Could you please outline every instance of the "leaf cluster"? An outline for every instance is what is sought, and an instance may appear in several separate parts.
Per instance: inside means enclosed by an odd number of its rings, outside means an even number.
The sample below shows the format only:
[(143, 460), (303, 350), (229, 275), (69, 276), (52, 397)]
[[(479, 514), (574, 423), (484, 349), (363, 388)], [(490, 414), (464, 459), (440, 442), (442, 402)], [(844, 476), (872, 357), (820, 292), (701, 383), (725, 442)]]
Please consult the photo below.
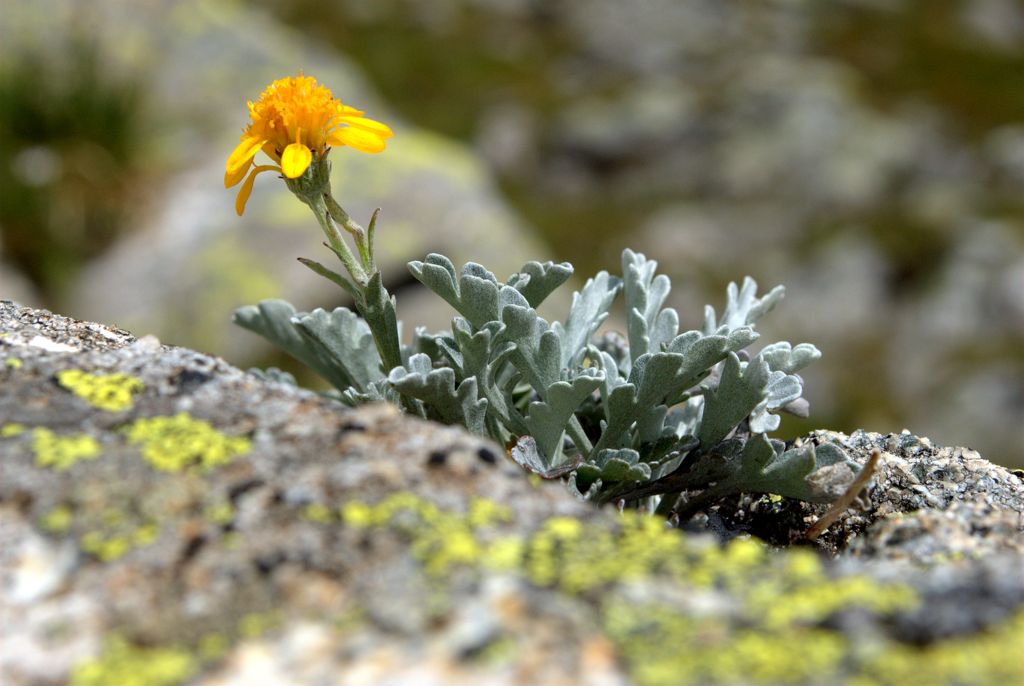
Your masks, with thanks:
[[(821, 356), (811, 344), (771, 343), (752, 355), (747, 349), (759, 338), (754, 325), (784, 297), (781, 285), (760, 296), (752, 278), (728, 287), (722, 315), (707, 305), (700, 328), (681, 332), (678, 312), (664, 305), (671, 291), (668, 276), (656, 274), (656, 262), (628, 249), (623, 252), (621, 277), (601, 271), (576, 292), (564, 321), (546, 322), (536, 309), (574, 273), (570, 264), (530, 262), (503, 282), (480, 264), (468, 263), (458, 270), (449, 259), (436, 253), (408, 264), (412, 275), (456, 310), (450, 331), (432, 334), (417, 328), (409, 344), (401, 346), (401, 365), (385, 369), (366, 321), (347, 308), (300, 313), (283, 301), (273, 300), (236, 310), (234, 322), (271, 340), (336, 386), (335, 397), (349, 405), (378, 400), (392, 401), (425, 418), (460, 425), (509, 447), (509, 455), (521, 466), (546, 478), (564, 477), (576, 496), (599, 503), (613, 501), (687, 516), (725, 496), (740, 492), (762, 492), (821, 502), (834, 498), (813, 475), (823, 468), (847, 470), (851, 481), (857, 466), (837, 447), (804, 445), (790, 448), (766, 435), (779, 427), (781, 411), (807, 415), (800, 370)], [(626, 334), (597, 333), (620, 294), (625, 306)]]

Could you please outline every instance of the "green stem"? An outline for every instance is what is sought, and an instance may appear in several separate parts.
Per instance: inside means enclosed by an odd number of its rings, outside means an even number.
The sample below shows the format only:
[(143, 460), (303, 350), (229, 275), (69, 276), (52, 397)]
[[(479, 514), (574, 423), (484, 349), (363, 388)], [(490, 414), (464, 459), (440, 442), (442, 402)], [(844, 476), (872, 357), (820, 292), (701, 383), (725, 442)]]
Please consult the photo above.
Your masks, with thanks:
[(331, 247), (341, 260), (349, 273), (360, 287), (365, 287), (369, 279), (367, 272), (356, 260), (338, 229), (332, 221), (331, 216), (323, 195), (313, 195), (307, 201), (314, 213)]
[(334, 220), (353, 236), (359, 253), (363, 268), (368, 272), (372, 273), (376, 269), (374, 264), (372, 242), (372, 236), (368, 237), (366, 230), (351, 218), (348, 214), (333, 197), (328, 190), (323, 196), (327, 208)]

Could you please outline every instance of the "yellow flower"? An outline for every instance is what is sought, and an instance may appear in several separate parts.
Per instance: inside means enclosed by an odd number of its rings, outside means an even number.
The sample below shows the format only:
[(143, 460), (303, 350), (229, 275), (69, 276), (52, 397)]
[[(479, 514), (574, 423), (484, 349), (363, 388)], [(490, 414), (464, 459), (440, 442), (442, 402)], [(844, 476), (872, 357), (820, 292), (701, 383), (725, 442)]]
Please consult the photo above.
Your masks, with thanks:
[[(228, 158), (224, 182), (227, 189), (244, 180), (236, 201), (236, 212), (241, 215), (253, 187), (255, 176), (264, 171), (278, 171), (291, 180), (302, 176), (315, 159), (322, 159), (332, 146), (348, 146), (365, 153), (377, 153), (384, 150), (386, 142), (393, 134), (388, 126), (362, 116), (364, 112), (343, 104), (313, 78), (301, 75), (275, 80), (261, 95), (259, 101), (247, 103), (251, 120), (242, 135), (238, 145)], [(253, 166), (253, 158), (261, 150), (277, 164)]]

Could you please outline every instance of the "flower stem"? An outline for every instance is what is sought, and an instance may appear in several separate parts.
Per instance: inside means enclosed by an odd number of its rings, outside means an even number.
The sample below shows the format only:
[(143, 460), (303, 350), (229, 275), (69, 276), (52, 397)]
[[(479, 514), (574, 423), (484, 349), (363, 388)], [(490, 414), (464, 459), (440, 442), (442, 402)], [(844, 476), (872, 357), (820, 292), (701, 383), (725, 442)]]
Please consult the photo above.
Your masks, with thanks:
[[(373, 258), (372, 235), (368, 237), (366, 230), (351, 218), (348, 214), (333, 197), (329, 190), (322, 195), (331, 216), (338, 224), (352, 235), (355, 241), (363, 267), (367, 272), (372, 274), (376, 269)], [(375, 224), (376, 213), (370, 224)]]
[(314, 213), (331, 247), (359, 287), (364, 288), (369, 280), (369, 276), (363, 266), (355, 259), (337, 227), (333, 222), (324, 195), (317, 194), (308, 197), (307, 201)]

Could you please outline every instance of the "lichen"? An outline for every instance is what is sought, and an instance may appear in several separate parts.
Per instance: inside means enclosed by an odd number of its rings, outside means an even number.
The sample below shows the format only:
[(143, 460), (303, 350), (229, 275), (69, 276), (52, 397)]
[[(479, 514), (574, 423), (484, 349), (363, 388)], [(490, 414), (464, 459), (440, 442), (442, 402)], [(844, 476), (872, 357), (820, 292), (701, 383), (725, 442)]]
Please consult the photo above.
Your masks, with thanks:
[(847, 686), (929, 686), (933, 684), (956, 684), (960, 686), (985, 686), (989, 684), (1024, 684), (1024, 660), (1020, 660), (1020, 648), (1024, 643), (1024, 611), (1019, 613), (1000, 625), (973, 636), (943, 640), (924, 647), (901, 645), (892, 646), (867, 660), (861, 675), (849, 681)]
[(84, 434), (79, 434), (60, 436), (45, 428), (37, 428), (32, 430), (32, 449), (35, 455), (36, 464), (41, 467), (64, 471), (80, 461), (96, 459), (101, 453), (101, 445), (94, 437)]
[(220, 432), (207, 422), (194, 418), (184, 412), (173, 416), (162, 416), (138, 419), (123, 430), (129, 441), (141, 448), (144, 459), (160, 471), (177, 472), (193, 467), (208, 472), (251, 450), (251, 442), (246, 437), (228, 436)]
[(280, 625), (282, 620), (278, 614), (270, 612), (263, 613), (253, 612), (245, 615), (238, 621), (238, 633), (240, 637), (247, 639), (252, 639), (257, 638)]
[[(625, 660), (634, 682), (643, 686), (702, 684), (765, 684), (831, 682), (849, 673), (851, 655), (862, 661), (864, 652), (852, 652), (844, 633), (826, 628), (829, 618), (852, 608), (886, 617), (915, 608), (920, 600), (908, 585), (880, 582), (863, 575), (830, 576), (817, 554), (800, 548), (776, 553), (754, 539), (740, 538), (721, 546), (704, 538), (691, 538), (666, 526), (662, 520), (626, 512), (615, 529), (569, 517), (551, 517), (530, 535), (508, 534), (494, 527), (508, 519), (508, 509), (484, 499), (475, 500), (466, 513), (447, 511), (410, 493), (398, 493), (374, 505), (351, 500), (341, 508), (341, 519), (348, 526), (363, 529), (388, 529), (409, 537), (410, 549), (430, 579), (442, 577), (456, 567), (513, 572), (535, 585), (597, 600), (602, 626)], [(725, 616), (701, 617), (661, 604), (646, 604), (622, 597), (622, 584), (665, 577), (697, 593), (725, 593), (736, 599), (735, 609)], [(852, 673), (882, 669), (891, 662), (928, 659), (899, 652), (854, 666)], [(991, 648), (985, 643), (970, 649), (990, 660)]]
[(314, 522), (325, 524), (332, 523), (335, 519), (335, 515), (331, 509), (321, 503), (311, 503), (304, 508), (302, 512), (303, 518)]
[(153, 523), (146, 523), (139, 525), (133, 525), (120, 519), (104, 521), (102, 528), (87, 532), (80, 540), (80, 546), (83, 551), (93, 555), (102, 562), (109, 562), (119, 559), (133, 549), (147, 546), (155, 542), (159, 535), (159, 527)]
[[(425, 571), (432, 576), (442, 576), (454, 566), (480, 564), (492, 558), (492, 547), (502, 542), (481, 540), (476, 534), (481, 530), (511, 518), (509, 509), (491, 501), (479, 498), (473, 499), (466, 514), (447, 512), (411, 493), (396, 493), (373, 507), (353, 500), (341, 507), (341, 517), (347, 525), (359, 528), (391, 526), (404, 530), (412, 536), (411, 554), (423, 563)], [(504, 544), (494, 557), (508, 563), (508, 546)]]
[(41, 517), (39, 522), (40, 526), (43, 530), (53, 534), (61, 534), (67, 532), (70, 528), (72, 521), (73, 514), (70, 508), (66, 505), (61, 505), (50, 510)]
[(837, 668), (845, 653), (844, 637), (832, 631), (794, 627), (774, 633), (759, 628), (733, 629), (727, 620), (690, 617), (664, 607), (613, 601), (604, 608), (602, 623), (604, 629), (623, 655), (634, 682), (640, 686), (683, 686), (713, 684), (776, 684), (829, 683), (829, 674)]
[(0, 427), (0, 438), (8, 438), (15, 437), (22, 434), (25, 430), (25, 428), (22, 424), (16, 423), (8, 423)]
[(22, 360), (18, 358), (14, 357), (7, 357), (5, 360), (5, 366), (12, 369), (16, 370), (21, 368), (23, 364)]
[(77, 666), (71, 676), (71, 686), (174, 686), (190, 679), (198, 670), (198, 663), (187, 651), (175, 648), (145, 648), (131, 645), (122, 638), (113, 637), (106, 642), (100, 656)]
[(142, 390), (143, 384), (141, 380), (123, 373), (103, 374), (104, 375), (91, 374), (79, 369), (70, 369), (59, 372), (56, 376), (59, 384), (76, 395), (82, 398), (92, 406), (105, 411), (116, 412), (129, 409), (133, 406), (135, 394)]

